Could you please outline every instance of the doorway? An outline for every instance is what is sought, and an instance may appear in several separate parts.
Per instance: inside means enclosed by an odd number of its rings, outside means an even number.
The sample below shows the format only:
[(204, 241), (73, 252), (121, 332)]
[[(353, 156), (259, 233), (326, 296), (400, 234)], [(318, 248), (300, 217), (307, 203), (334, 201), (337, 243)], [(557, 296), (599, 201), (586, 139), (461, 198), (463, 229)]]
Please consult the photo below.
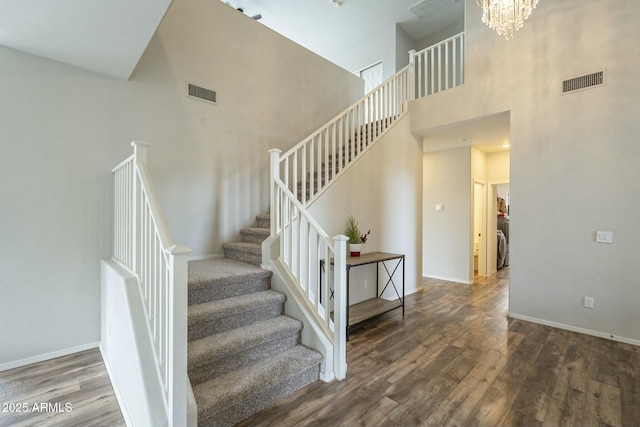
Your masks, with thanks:
[(474, 181), (474, 191), (473, 210), (474, 214), (473, 221), (473, 268), (474, 276), (487, 277), (486, 260), (487, 247), (486, 244), (487, 240), (486, 225), (486, 214), (487, 210), (486, 203), (486, 184), (479, 181)]
[(365, 84), (364, 89), (365, 95), (371, 91), (380, 85), (383, 81), (383, 69), (382, 60), (363, 69), (356, 73), (359, 77), (363, 79)]

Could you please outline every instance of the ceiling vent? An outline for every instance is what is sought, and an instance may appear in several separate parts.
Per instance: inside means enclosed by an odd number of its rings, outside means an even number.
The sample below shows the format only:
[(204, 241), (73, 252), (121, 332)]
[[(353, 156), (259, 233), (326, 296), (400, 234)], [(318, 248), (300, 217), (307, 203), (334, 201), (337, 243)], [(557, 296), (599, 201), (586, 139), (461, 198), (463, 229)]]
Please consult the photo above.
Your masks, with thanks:
[(578, 91), (590, 89), (597, 87), (604, 86), (606, 82), (605, 76), (606, 78), (605, 70), (565, 80), (562, 83), (562, 94), (572, 93)]
[(212, 90), (208, 89), (189, 83), (187, 85), (187, 95), (191, 97), (195, 98), (215, 104), (217, 104), (217, 92)]
[(460, 0), (422, 0), (408, 8), (410, 11), (420, 18), (427, 18), (435, 15), (452, 6)]

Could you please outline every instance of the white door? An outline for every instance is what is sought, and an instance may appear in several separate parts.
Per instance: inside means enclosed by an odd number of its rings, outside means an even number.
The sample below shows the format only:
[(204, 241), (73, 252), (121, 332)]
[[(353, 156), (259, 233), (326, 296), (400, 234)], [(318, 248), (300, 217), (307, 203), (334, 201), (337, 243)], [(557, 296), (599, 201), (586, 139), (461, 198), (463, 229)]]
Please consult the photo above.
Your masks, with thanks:
[(383, 72), (382, 61), (377, 63), (360, 71), (359, 76), (364, 80), (365, 84), (365, 94), (376, 88), (378, 86), (384, 81), (382, 80)]

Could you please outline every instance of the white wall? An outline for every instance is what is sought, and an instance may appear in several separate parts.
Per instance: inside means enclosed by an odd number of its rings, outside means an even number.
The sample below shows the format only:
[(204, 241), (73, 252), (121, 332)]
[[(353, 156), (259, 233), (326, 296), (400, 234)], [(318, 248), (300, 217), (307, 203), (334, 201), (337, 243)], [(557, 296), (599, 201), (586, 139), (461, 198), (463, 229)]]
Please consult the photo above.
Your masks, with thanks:
[[(423, 276), (465, 283), (470, 283), (473, 279), (473, 270), (469, 271), (469, 262), (472, 252), (472, 244), (470, 240), (473, 230), (472, 215), (473, 211), (472, 206), (471, 147), (464, 147), (456, 149), (426, 153), (423, 157), (423, 265)], [(444, 205), (442, 210), (434, 209), (437, 204)]]
[[(405, 254), (406, 294), (411, 293), (422, 286), (421, 258), (422, 254), (421, 242), (422, 238), (422, 198), (420, 184), (422, 174), (421, 151), (421, 142), (411, 135), (409, 117), (404, 117), (366, 153), (310, 207), (310, 212), (330, 236), (345, 233), (349, 215), (353, 215), (358, 221), (362, 232), (371, 229), (371, 234), (363, 250), (365, 252), (381, 251), (394, 253)], [(375, 269), (369, 272), (355, 271), (364, 269), (353, 269), (351, 280), (355, 301), (364, 299), (363, 280), (368, 277), (369, 283), (368, 290), (375, 292)]]
[[(464, 86), (412, 103), (412, 128), (417, 131), (503, 111), (511, 111), (511, 186), (510, 311), (512, 315), (547, 323), (636, 342), (640, 339), (640, 293), (637, 288), (637, 243), (640, 239), (640, 229), (637, 224), (640, 201), (633, 196), (640, 193), (640, 174), (636, 164), (640, 154), (635, 122), (640, 115), (640, 86), (634, 83), (640, 64), (637, 45), (640, 33), (636, 18), (640, 13), (640, 2), (618, 2), (611, 0), (578, 3), (568, 0), (541, 2), (514, 39), (506, 41), (476, 19), (467, 19), (466, 82)], [(607, 68), (607, 85), (603, 87), (563, 96), (560, 92), (561, 80), (597, 71)], [(614, 230), (614, 244), (595, 244), (595, 230)], [(595, 297), (595, 309), (581, 307), (584, 295)], [(467, 10), (476, 6), (474, 0), (467, 0)]]
[[(252, 224), (254, 215), (268, 210), (267, 171), (269, 147), (288, 148), (361, 96), (363, 81), (217, 1), (175, 0), (129, 81), (118, 80), (0, 47), (0, 140), (3, 148), (0, 158), (0, 234), (3, 243), (0, 252), (0, 316), (1, 332), (0, 363), (24, 359), (100, 340), (100, 260), (111, 255), (111, 168), (131, 153), (130, 140), (139, 139), (150, 142), (149, 167), (175, 241), (193, 248), (194, 257), (220, 253), (222, 243), (237, 236), (240, 228)], [(184, 92), (187, 80), (218, 91), (219, 106), (186, 98)]]
[(486, 156), (487, 164), (487, 176), (486, 178), (488, 182), (499, 183), (508, 183), (510, 179), (510, 151), (504, 151), (502, 152), (491, 153)]

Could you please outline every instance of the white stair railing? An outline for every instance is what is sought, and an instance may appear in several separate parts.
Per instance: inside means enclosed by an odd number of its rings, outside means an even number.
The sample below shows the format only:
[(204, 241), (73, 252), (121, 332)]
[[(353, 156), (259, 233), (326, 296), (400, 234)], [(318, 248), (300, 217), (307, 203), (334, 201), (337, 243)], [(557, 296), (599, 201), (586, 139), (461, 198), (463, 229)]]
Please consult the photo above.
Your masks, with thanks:
[[(334, 374), (337, 379), (345, 378), (346, 368), (346, 236), (337, 236), (331, 239), (306, 209), (337, 178), (399, 119), (408, 112), (408, 101), (464, 84), (464, 32), (419, 52), (410, 51), (410, 64), (281, 156), (279, 149), (270, 150), (270, 165), (271, 235), (280, 237), (278, 258), (285, 267), (297, 293), (304, 296), (305, 304), (334, 346)], [(330, 298), (333, 293), (333, 312)]]
[(413, 63), (415, 79), (415, 97), (419, 98), (434, 94), (464, 84), (464, 32), (463, 32), (418, 52), (410, 51), (410, 65)]
[(134, 153), (112, 170), (114, 178), (114, 259), (135, 275), (138, 279), (140, 293), (143, 299), (148, 331), (152, 341), (157, 373), (163, 389), (163, 397), (170, 427), (187, 426), (187, 254), (191, 252), (189, 248), (173, 243), (150, 180), (146, 165), (147, 143), (133, 141)]
[(284, 184), (302, 203), (306, 207), (322, 193), (332, 181), (336, 178), (399, 119), (408, 111), (406, 101), (410, 100), (410, 86), (409, 67), (405, 67), (346, 110), (281, 156), (280, 161), (280, 175)]
[(304, 302), (305, 308), (333, 345), (333, 374), (337, 380), (345, 379), (346, 373), (346, 246), (347, 237), (341, 235), (331, 238), (326, 234), (296, 197), (279, 177), (279, 158), (281, 150), (270, 150), (271, 160), (271, 179), (273, 183), (271, 194), (271, 227), (280, 237), (278, 259), (286, 266), (288, 275), (295, 284), (294, 290)]

